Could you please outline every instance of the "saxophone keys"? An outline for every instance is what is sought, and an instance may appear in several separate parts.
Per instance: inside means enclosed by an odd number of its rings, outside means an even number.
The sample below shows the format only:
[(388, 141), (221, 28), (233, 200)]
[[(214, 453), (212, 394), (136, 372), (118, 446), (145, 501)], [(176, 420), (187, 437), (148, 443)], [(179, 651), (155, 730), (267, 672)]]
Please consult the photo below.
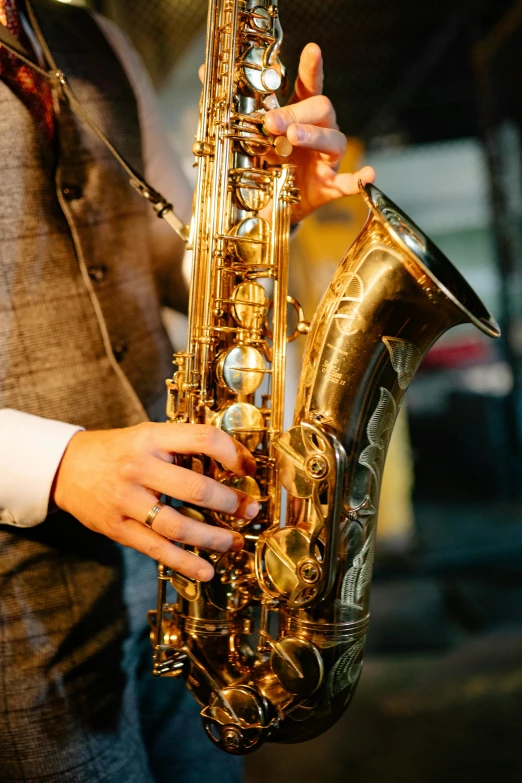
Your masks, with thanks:
[(255, 30), (266, 33), (270, 32), (273, 23), (272, 18), (267, 8), (262, 6), (255, 6), (249, 13), (249, 20), (251, 25)]
[(240, 260), (247, 264), (267, 265), (270, 247), (269, 243), (271, 233), (268, 221), (263, 218), (256, 216), (243, 219), (233, 227), (228, 235), (230, 239), (234, 241), (234, 247), (233, 249)]
[(235, 196), (240, 205), (247, 210), (256, 212), (267, 206), (272, 195), (271, 182), (271, 177), (265, 171), (257, 169), (239, 169), (235, 172), (234, 179), (234, 190)]
[(253, 46), (246, 53), (243, 60), (243, 76), (246, 83), (254, 92), (261, 93), (273, 93), (279, 89), (283, 81), (282, 66), (277, 56), (269, 65), (265, 65), (265, 58), (266, 48)]
[(248, 330), (261, 331), (268, 315), (269, 301), (264, 288), (258, 283), (254, 281), (246, 281), (238, 285), (234, 290), (231, 297), (232, 303), (232, 315), (238, 324)]
[(264, 554), (266, 572), (271, 583), (281, 595), (290, 596), (300, 586), (300, 579), (297, 573), (297, 565), (300, 561), (309, 556), (310, 548), (310, 536), (304, 531), (294, 527), (279, 528), (276, 533), (267, 537), (264, 543), (266, 547)]
[(224, 611), (238, 612), (250, 603), (252, 596), (257, 590), (257, 581), (255, 575), (255, 567), (253, 555), (247, 551), (243, 550), (236, 553), (226, 553), (219, 558), (215, 564), (215, 571), (216, 575), (205, 587), (206, 594), (213, 605)]
[(172, 586), (181, 597), (190, 602), (194, 602), (199, 600), (201, 596), (201, 584), (199, 581), (195, 581), (177, 573), (172, 573), (170, 581)]
[(314, 693), (321, 686), (324, 675), (324, 664), (318, 648), (310, 641), (296, 637), (285, 637), (272, 645), (272, 650), (270, 660), (272, 670), (284, 689), (289, 693), (303, 697)]
[(220, 428), (246, 446), (252, 453), (261, 442), (266, 429), (264, 419), (261, 411), (252, 404), (241, 402), (237, 402), (230, 405), (218, 412), (214, 422), (215, 426)]
[(293, 146), (286, 136), (276, 136), (274, 142), (274, 147), (278, 155), (282, 157), (288, 157), (292, 154)]
[[(258, 482), (252, 476), (235, 476), (231, 478), (226, 478), (220, 482), (246, 494), (260, 502), (267, 499), (262, 496)], [(219, 521), (224, 523), (229, 527), (235, 530), (240, 529), (252, 523), (253, 519), (240, 519), (226, 514), (214, 512)]]
[(176, 421), (180, 413), (180, 397), (178, 383), (172, 379), (166, 379), (165, 383), (166, 383), (168, 394), (167, 393), (166, 414), (168, 421)]
[(286, 431), (274, 444), (279, 481), (291, 496), (298, 498), (311, 498), (313, 491), (313, 481), (307, 470), (307, 462), (310, 456), (301, 426), (297, 425)]
[(251, 346), (243, 345), (236, 345), (217, 356), (215, 368), (217, 381), (221, 387), (227, 388), (235, 394), (248, 395), (256, 391), (262, 382), (267, 369), (262, 355), (259, 350)]
[(253, 689), (245, 685), (226, 687), (212, 692), (208, 704), (201, 712), (204, 727), (210, 739), (219, 747), (232, 754), (243, 755), (251, 752), (266, 739), (270, 731), (271, 725), (260, 697)]

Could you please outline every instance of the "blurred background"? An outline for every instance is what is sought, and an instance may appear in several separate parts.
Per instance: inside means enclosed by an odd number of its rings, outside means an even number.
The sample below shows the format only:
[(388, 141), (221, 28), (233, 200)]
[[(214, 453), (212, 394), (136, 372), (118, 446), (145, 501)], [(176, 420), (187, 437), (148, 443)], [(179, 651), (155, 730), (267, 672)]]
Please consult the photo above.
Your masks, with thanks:
[[(247, 783), (290, 781), (338, 783), (406, 783), (521, 781), (522, 775), (522, 320), (522, 1), (508, 0), (280, 0), (285, 41), (282, 57), (293, 81), (301, 48), (311, 39), (322, 46), (325, 64), (325, 91), (336, 107), (339, 125), (349, 138), (346, 171), (368, 162), (377, 169), (377, 184), (423, 228), (464, 274), (499, 321), (504, 335), (496, 344), (465, 326), (451, 332), (431, 351), (410, 388), (406, 409), (395, 431), (387, 463), (380, 516), (380, 542), (372, 599), (372, 615), (365, 667), (357, 695), (346, 716), (324, 736), (302, 746), (267, 746), (247, 761)], [(163, 119), (188, 176), (192, 177), (191, 147), (197, 121), (199, 90), (197, 68), (204, 58), (205, 0), (94, 0), (85, 4), (115, 20), (137, 46), (157, 89)], [(358, 197), (335, 202), (307, 220), (293, 240), (293, 292), (311, 315), (343, 254), (365, 221), (365, 210)], [(299, 354), (290, 358), (299, 367)]]

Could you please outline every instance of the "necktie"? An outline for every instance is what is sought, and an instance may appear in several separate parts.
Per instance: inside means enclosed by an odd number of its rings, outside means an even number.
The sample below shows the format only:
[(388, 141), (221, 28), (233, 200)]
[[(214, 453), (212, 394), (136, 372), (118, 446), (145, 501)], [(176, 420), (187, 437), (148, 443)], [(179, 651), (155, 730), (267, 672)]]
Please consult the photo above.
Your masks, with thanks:
[[(53, 137), (54, 129), (54, 119), (52, 93), (50, 87), (45, 78), (32, 69), (13, 54), (8, 52), (0, 45), (0, 78), (4, 81), (27, 108), (36, 122), (43, 130), (49, 140)], [(28, 51), (32, 51), (32, 47), (28, 37), (23, 28), (19, 12), (15, 0), (0, 0), (0, 20)]]

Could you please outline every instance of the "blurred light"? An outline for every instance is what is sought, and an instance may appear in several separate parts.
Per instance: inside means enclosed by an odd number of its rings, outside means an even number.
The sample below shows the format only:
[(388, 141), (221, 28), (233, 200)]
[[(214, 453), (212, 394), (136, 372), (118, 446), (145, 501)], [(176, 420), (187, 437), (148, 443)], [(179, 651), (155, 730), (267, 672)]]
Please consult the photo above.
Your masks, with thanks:
[(491, 365), (475, 367), (463, 370), (459, 385), (460, 387), (476, 393), (501, 397), (508, 395), (513, 390), (513, 374), (511, 369), (507, 362), (497, 362)]

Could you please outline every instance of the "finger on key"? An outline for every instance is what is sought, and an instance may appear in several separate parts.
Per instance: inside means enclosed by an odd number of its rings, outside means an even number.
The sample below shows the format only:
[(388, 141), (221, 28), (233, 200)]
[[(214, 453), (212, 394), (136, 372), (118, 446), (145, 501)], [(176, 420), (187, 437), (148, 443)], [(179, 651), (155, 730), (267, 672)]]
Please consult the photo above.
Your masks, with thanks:
[[(238, 533), (200, 521), (192, 519), (167, 505), (163, 505), (156, 515), (152, 524), (152, 529), (167, 539), (183, 544), (217, 552), (239, 551), (244, 545), (243, 536)], [(133, 517), (139, 520), (144, 520), (157, 499), (150, 493), (144, 490), (135, 505)]]
[(339, 131), (328, 128), (323, 128), (313, 125), (300, 124), (296, 125), (294, 124), (289, 127), (287, 135), (289, 140), (293, 145), (321, 152), (331, 163), (336, 162), (342, 158), (346, 150), (347, 142), (345, 135)]
[(216, 427), (202, 424), (156, 424), (156, 440), (158, 447), (170, 453), (193, 454), (204, 454), (215, 459), (228, 469), (239, 475), (251, 475), (255, 472), (256, 464), (252, 454), (238, 441)]
[(294, 124), (316, 125), (321, 127), (337, 129), (336, 115), (331, 101), (324, 95), (310, 97), (298, 103), (269, 111), (266, 115), (264, 123), (266, 128), (269, 132), (277, 135), (286, 133), (289, 127)]
[(231, 515), (241, 519), (251, 519), (259, 512), (259, 505), (255, 499), (245, 493), (222, 484), (209, 477), (181, 467), (167, 463), (151, 456), (144, 464), (141, 480), (144, 486), (163, 495), (174, 497), (179, 500)]
[(214, 569), (210, 563), (189, 551), (183, 549), (135, 519), (127, 519), (121, 526), (118, 536), (115, 540), (122, 544), (133, 548), (187, 577), (203, 581), (208, 581), (214, 576)]

